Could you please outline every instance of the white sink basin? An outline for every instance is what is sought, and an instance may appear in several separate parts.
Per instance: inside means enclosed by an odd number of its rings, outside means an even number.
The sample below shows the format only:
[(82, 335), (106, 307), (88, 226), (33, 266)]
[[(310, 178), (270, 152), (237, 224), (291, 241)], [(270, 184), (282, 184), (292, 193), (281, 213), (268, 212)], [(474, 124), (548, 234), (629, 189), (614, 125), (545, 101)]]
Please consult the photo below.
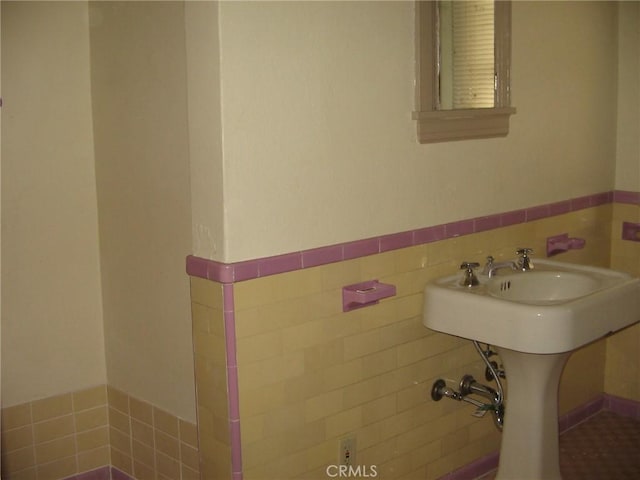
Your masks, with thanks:
[(524, 274), (520, 273), (508, 275), (503, 277), (495, 277), (487, 282), (486, 289), (489, 295), (499, 298), (525, 304), (540, 305), (550, 305), (564, 302), (584, 296), (594, 292), (601, 288), (605, 283), (602, 279), (589, 275), (558, 271), (544, 271), (534, 270)]
[(573, 350), (640, 320), (640, 280), (616, 271), (545, 260), (534, 260), (535, 269), (525, 272), (500, 271), (492, 278), (478, 274), (479, 285), (468, 287), (460, 285), (461, 274), (439, 279), (426, 285), (423, 324), (430, 329), (496, 346), (509, 382), (497, 480), (561, 480), (559, 461), (557, 407), (559, 381), (564, 365)]
[(523, 272), (501, 271), (492, 278), (478, 274), (480, 285), (473, 287), (460, 286), (460, 274), (439, 279), (426, 285), (423, 322), (426, 327), (441, 332), (521, 352), (543, 354), (568, 352), (640, 320), (640, 280), (624, 273), (598, 268), (545, 260), (534, 260), (534, 270)]

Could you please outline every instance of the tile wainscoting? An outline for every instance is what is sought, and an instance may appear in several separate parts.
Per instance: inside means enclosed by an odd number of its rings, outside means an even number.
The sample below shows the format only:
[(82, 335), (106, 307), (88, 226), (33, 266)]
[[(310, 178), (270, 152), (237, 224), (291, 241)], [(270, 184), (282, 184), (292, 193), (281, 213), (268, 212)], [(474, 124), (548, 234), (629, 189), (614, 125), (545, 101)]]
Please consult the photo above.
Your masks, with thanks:
[[(188, 256), (187, 272), (191, 277), (193, 322), (203, 478), (264, 479), (326, 479), (328, 466), (337, 463), (339, 441), (346, 436), (357, 437), (357, 464), (376, 465), (378, 474), (386, 479), (435, 479), (498, 450), (499, 437), (490, 420), (471, 417), (469, 409), (457, 402), (430, 402), (428, 392), (437, 377), (457, 380), (464, 372), (482, 378), (483, 366), (469, 342), (428, 331), (421, 324), (422, 291), (427, 281), (457, 269), (461, 261), (483, 261), (485, 256), (512, 257), (516, 247), (527, 246), (543, 253), (547, 237), (563, 233), (586, 239), (586, 248), (561, 254), (557, 259), (609, 267), (617, 228), (618, 205), (632, 214), (640, 205), (640, 195), (634, 192), (607, 192), (537, 207), (273, 257), (228, 264)], [(607, 342), (601, 340), (575, 353), (568, 364), (561, 387), (560, 408), (561, 415), (593, 400), (603, 393)], [(341, 287), (374, 279), (397, 286), (397, 295), (374, 306), (342, 313)], [(594, 375), (579, 375), (586, 370)]]
[(2, 409), (2, 478), (6, 480), (55, 480), (66, 478), (89, 480), (100, 479), (106, 470), (113, 479), (137, 478), (141, 480), (147, 478), (171, 480), (199, 480), (198, 446), (196, 425), (178, 418), (156, 407), (109, 386), (102, 386), (55, 396)]

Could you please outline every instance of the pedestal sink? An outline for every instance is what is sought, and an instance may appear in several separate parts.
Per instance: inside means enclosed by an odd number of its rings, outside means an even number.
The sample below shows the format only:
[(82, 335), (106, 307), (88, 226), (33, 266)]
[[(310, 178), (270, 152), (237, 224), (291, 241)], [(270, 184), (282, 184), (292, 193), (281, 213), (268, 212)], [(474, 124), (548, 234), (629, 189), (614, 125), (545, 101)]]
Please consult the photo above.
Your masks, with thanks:
[(640, 280), (624, 273), (606, 269), (538, 259), (533, 270), (499, 275), (490, 278), (478, 274), (479, 284), (472, 287), (460, 286), (460, 274), (444, 277), (428, 284), (425, 289), (423, 324), (429, 329), (493, 345), (500, 354), (509, 384), (498, 473), (496, 478), (500, 480), (548, 480), (561, 479), (558, 451), (558, 411), (557, 404), (559, 380), (564, 366), (572, 351), (602, 337), (640, 321)]

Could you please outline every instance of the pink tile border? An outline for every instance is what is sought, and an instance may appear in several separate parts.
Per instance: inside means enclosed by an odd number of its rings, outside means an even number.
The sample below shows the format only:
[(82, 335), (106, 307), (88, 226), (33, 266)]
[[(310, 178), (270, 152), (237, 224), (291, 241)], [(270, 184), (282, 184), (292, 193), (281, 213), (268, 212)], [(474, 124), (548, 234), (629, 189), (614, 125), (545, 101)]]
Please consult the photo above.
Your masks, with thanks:
[(111, 476), (111, 480), (135, 480), (131, 477), (124, 473), (118, 470), (113, 467), (112, 466), (110, 470)]
[(617, 203), (623, 203), (627, 204), (640, 205), (640, 192), (626, 191), (613, 191), (613, 201)]
[(229, 425), (231, 448), (231, 465), (233, 478), (238, 480), (242, 478), (242, 459), (241, 442), (238, 375), (235, 323), (235, 305), (233, 288), (233, 284), (223, 284), (223, 310), (225, 330), (226, 355), (227, 373), (227, 385), (229, 412)]
[(603, 409), (619, 414), (619, 415), (632, 418), (636, 420), (640, 420), (640, 402), (607, 394), (604, 394), (604, 404)]
[(605, 408), (607, 395), (602, 394), (569, 412), (559, 417), (558, 422), (558, 430), (560, 434), (568, 430), (596, 414)]
[(186, 260), (186, 268), (188, 275), (207, 279), (226, 284), (348, 260), (384, 252), (490, 230), (558, 215), (614, 202), (640, 205), (640, 192), (616, 191), (608, 191), (533, 207), (439, 225), (366, 239), (263, 258), (228, 264), (189, 255)]
[(464, 480), (475, 479), (484, 475), (498, 468), (499, 458), (499, 452), (494, 452), (478, 459), (473, 462), (443, 476), (437, 480)]

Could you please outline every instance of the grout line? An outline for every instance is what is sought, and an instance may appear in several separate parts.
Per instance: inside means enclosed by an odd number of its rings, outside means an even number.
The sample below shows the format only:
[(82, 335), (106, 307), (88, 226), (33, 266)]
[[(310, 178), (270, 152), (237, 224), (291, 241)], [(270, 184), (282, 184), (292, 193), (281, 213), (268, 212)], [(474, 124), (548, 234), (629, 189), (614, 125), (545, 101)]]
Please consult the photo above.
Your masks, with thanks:
[(33, 402), (29, 402), (29, 418), (31, 430), (32, 439), (31, 446), (33, 455), (33, 459), (34, 463), (33, 466), (36, 479), (38, 479), (38, 467), (36, 445), (35, 424), (33, 420)]
[(71, 393), (71, 410), (73, 429), (73, 440), (74, 448), (75, 456), (74, 454), (75, 466), (75, 474), (77, 474), (79, 470), (79, 464), (78, 439), (77, 441), (78, 434), (76, 418), (75, 403), (74, 395)]

